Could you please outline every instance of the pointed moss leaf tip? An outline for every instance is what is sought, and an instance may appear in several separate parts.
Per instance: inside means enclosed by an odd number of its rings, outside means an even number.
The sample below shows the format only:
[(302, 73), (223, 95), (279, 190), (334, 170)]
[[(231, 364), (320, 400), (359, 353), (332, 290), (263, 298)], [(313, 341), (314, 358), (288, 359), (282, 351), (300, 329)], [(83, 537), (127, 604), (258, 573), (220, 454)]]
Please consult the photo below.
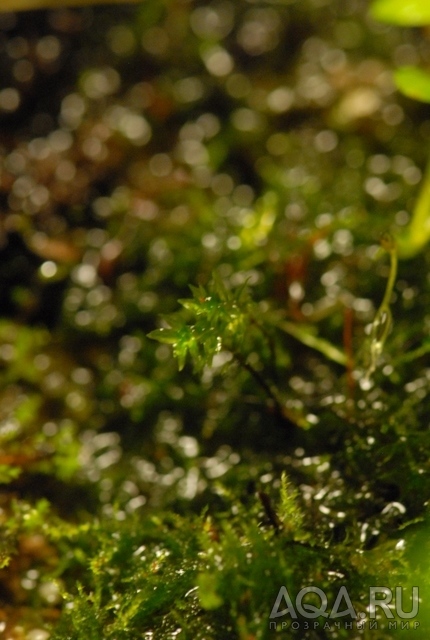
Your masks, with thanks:
[(175, 344), (178, 340), (178, 333), (176, 330), (167, 328), (162, 328), (151, 331), (147, 334), (149, 338), (153, 339), (165, 344)]

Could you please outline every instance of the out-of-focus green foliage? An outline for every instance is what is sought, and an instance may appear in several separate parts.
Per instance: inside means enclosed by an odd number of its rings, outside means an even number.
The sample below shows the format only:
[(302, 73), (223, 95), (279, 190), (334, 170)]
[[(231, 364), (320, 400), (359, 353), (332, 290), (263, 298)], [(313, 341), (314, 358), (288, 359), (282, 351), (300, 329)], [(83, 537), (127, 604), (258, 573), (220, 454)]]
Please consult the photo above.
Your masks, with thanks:
[(402, 66), (394, 72), (394, 77), (397, 87), (408, 97), (424, 102), (430, 102), (430, 74), (424, 70), (411, 66)]
[(0, 7), (0, 12), (25, 11), (31, 10), (54, 9), (64, 8), (68, 6), (75, 7), (81, 6), (84, 7), (88, 7), (99, 4), (129, 4), (140, 1), (138, 0), (56, 0), (2, 0)]
[[(399, 247), (400, 255), (406, 258), (418, 254), (430, 239), (430, 195), (429, 169), (424, 175), (424, 180), (412, 214), (411, 222), (405, 230), (399, 237)], [(427, 26), (430, 22), (430, 5), (424, 0), (415, 0), (406, 3), (396, 0), (374, 0), (369, 11), (374, 19), (403, 26)], [(397, 88), (408, 97), (426, 103), (430, 102), (430, 75), (427, 71), (412, 65), (405, 65), (399, 67), (394, 73), (394, 78)]]
[(399, 248), (399, 252), (402, 257), (409, 258), (414, 256), (426, 246), (430, 238), (430, 163), (425, 171), (423, 180), (413, 211), (410, 222), (404, 231), (397, 238)]
[(373, 18), (380, 21), (405, 26), (424, 26), (430, 23), (430, 8), (427, 0), (410, 0), (403, 2), (400, 0), (373, 0), (370, 11)]

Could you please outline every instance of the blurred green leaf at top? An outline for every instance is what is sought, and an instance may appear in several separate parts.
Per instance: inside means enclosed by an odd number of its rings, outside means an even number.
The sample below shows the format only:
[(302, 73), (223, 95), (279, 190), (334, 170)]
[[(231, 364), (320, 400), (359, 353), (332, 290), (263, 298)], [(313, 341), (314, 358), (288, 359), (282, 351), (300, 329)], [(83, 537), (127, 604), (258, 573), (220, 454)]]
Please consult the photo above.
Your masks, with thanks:
[(429, 0), (376, 0), (371, 4), (370, 11), (371, 16), (376, 20), (393, 24), (408, 26), (420, 26), (430, 24), (430, 4)]
[(138, 2), (140, 0), (55, 0), (1, 0), (0, 5), (0, 12), (26, 11), (31, 10), (54, 9), (63, 8), (69, 6), (73, 7), (84, 6), (89, 6), (99, 4), (130, 4)]

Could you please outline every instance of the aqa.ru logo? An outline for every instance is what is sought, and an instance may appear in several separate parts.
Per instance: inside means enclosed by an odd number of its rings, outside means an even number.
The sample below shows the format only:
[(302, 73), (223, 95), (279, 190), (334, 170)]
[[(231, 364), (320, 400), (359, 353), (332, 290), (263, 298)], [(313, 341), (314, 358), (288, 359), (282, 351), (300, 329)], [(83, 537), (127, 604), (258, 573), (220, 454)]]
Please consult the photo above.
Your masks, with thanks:
[[(395, 586), (395, 599), (393, 603), (393, 592), (389, 587), (379, 586), (369, 587), (369, 598), (366, 615), (363, 611), (358, 615), (353, 606), (351, 599), (345, 586), (340, 587), (334, 602), (328, 612), (329, 604), (327, 596), (322, 589), (314, 586), (305, 587), (298, 592), (294, 604), (286, 587), (282, 586), (279, 591), (270, 615), (271, 620), (288, 614), (294, 619), (298, 619), (298, 614), (305, 618), (314, 619), (320, 616), (330, 619), (335, 619), (347, 616), (353, 619), (368, 618), (372, 620), (376, 618), (376, 609), (381, 608), (387, 619), (394, 619), (393, 609), (400, 619), (411, 619), (417, 616), (419, 609), (419, 590), (417, 586), (412, 587), (412, 607), (410, 611), (403, 611), (403, 587)], [(303, 600), (308, 593), (316, 594), (319, 601), (319, 606)], [(281, 610), (283, 602), (287, 605)]]

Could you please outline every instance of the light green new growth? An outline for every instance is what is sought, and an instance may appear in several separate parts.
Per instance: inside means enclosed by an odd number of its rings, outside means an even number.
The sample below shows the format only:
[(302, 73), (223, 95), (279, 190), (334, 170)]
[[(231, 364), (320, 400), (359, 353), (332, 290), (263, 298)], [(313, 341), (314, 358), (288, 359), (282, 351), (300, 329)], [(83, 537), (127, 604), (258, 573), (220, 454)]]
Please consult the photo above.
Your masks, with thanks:
[(282, 473), (280, 495), (281, 500), (279, 514), (285, 530), (295, 535), (303, 535), (303, 527), (304, 517), (298, 503), (298, 491), (293, 487), (288, 478), (286, 473)]

